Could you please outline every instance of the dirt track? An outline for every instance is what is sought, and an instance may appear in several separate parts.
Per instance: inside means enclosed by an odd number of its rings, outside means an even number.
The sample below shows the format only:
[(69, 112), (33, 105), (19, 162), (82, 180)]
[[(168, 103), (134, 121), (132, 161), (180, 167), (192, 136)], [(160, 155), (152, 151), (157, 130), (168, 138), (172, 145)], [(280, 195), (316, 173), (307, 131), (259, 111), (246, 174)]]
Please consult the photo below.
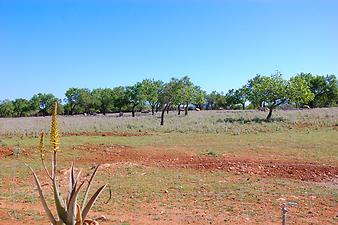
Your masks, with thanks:
[[(167, 168), (187, 168), (199, 170), (224, 170), (238, 175), (243, 174), (250, 174), (265, 177), (275, 177), (288, 178), (305, 181), (323, 182), (324, 181), (332, 181), (336, 183), (338, 179), (338, 168), (337, 166), (308, 163), (299, 163), (287, 161), (260, 160), (254, 159), (231, 158), (223, 156), (218, 157), (194, 155), (180, 152), (174, 152), (170, 153), (154, 149), (140, 150), (140, 151), (132, 149), (131, 147), (119, 145), (84, 145), (73, 148), (81, 151), (85, 151), (95, 153), (94, 159), (91, 158), (90, 161), (94, 161), (102, 163), (131, 162), (146, 166), (153, 166)], [(88, 161), (85, 157), (82, 161)]]

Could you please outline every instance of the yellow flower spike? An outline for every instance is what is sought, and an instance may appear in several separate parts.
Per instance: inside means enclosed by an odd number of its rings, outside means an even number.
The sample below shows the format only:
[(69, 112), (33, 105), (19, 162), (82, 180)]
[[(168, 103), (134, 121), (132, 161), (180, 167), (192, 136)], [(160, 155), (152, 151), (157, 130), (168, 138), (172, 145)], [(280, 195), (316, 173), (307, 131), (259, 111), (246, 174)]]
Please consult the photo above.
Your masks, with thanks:
[(45, 133), (42, 131), (40, 135), (40, 140), (38, 148), (39, 148), (41, 158), (43, 161), (45, 154), (44, 141), (45, 137)]
[(50, 142), (52, 147), (52, 151), (55, 152), (57, 152), (59, 149), (59, 133), (57, 119), (57, 109), (58, 103), (56, 102), (55, 101), (52, 117), (51, 133)]

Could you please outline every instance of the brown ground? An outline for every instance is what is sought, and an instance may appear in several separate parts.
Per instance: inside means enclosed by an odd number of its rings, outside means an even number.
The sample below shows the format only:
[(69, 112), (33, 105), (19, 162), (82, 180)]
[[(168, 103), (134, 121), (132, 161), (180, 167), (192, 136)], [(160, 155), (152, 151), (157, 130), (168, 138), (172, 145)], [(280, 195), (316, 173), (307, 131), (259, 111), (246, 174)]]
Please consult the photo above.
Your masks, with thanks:
[(4, 147), (0, 147), (0, 159), (13, 154), (13, 150), (12, 152), (11, 148)]
[[(237, 225), (244, 224), (280, 224), (280, 220), (276, 220), (276, 215), (280, 214), (280, 205), (286, 201), (296, 201), (300, 207), (289, 207), (289, 224), (327, 224), (322, 222), (320, 218), (332, 218), (324, 221), (332, 221), (337, 212), (331, 202), (335, 202), (334, 197), (325, 199), (314, 196), (309, 197), (304, 195), (294, 196), (282, 196), (267, 195), (253, 203), (245, 202), (231, 196), (220, 199), (215, 199), (207, 195), (201, 198), (195, 198), (191, 196), (177, 196), (177, 193), (165, 190), (162, 194), (163, 196), (160, 202), (141, 202), (138, 206), (140, 210), (131, 210), (123, 204), (113, 207), (112, 211), (96, 212), (90, 216), (94, 218), (104, 214), (108, 220), (100, 223), (104, 225), (121, 224), (126, 220), (131, 224), (152, 224), (156, 225), (187, 224), (233, 224)], [(302, 163), (291, 161), (284, 161), (277, 159), (258, 159), (254, 157), (216, 156), (210, 156), (198, 155), (188, 149), (160, 149), (154, 146), (149, 146), (136, 149), (129, 146), (119, 145), (99, 145), (85, 144), (87, 145), (74, 146), (73, 149), (84, 153), (82, 157), (76, 161), (76, 165), (89, 164), (95, 162), (108, 166), (121, 163), (133, 163), (151, 168), (157, 167), (161, 168), (176, 169), (188, 168), (194, 170), (209, 172), (218, 170), (228, 172), (235, 176), (230, 176), (228, 182), (237, 182), (241, 175), (250, 175), (248, 179), (271, 178), (284, 178), (302, 181), (316, 182), (322, 185), (338, 186), (338, 166), (309, 163)], [(17, 225), (22, 224), (47, 224), (46, 221), (35, 221), (30, 214), (33, 209), (40, 217), (45, 218), (40, 202), (33, 203), (14, 202), (10, 199), (0, 199), (0, 218), (7, 218), (0, 221), (0, 225), (5, 224)], [(30, 177), (25, 181), (14, 179), (5, 181), (11, 185), (18, 185), (31, 182)], [(8, 148), (0, 148), (0, 157), (8, 157), (13, 152)], [(65, 169), (60, 171), (63, 176), (69, 170)], [(245, 214), (255, 212), (254, 218)], [(173, 206), (172, 199), (178, 200)], [(40, 176), (44, 173), (38, 170)], [(47, 192), (48, 186), (44, 190)], [(230, 211), (229, 206), (233, 206)]]
[(148, 146), (146, 150), (138, 151), (133, 150), (131, 147), (119, 145), (83, 145), (74, 147), (74, 149), (80, 150), (86, 152), (90, 152), (95, 153), (94, 159), (83, 158), (79, 161), (93, 161), (101, 163), (132, 162), (147, 166), (154, 166), (166, 168), (189, 168), (199, 170), (224, 170), (238, 175), (241, 174), (245, 174), (258, 175), (264, 177), (273, 177), (288, 178), (305, 181), (323, 182), (324, 181), (338, 181), (338, 166), (317, 164), (313, 163), (300, 163), (289, 161), (265, 160), (259, 160), (252, 158), (238, 158), (226, 156), (212, 157), (214, 156), (203, 156), (185, 153), (185, 151), (180, 151), (167, 153), (155, 148), (151, 149)]

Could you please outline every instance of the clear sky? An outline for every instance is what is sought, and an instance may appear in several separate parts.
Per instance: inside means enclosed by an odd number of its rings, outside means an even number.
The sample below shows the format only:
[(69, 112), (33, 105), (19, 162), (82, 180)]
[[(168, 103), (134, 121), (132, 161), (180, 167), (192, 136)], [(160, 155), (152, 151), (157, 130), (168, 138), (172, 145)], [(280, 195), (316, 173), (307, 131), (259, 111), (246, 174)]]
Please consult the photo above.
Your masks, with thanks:
[(171, 77), (190, 76), (194, 82), (209, 92), (213, 90), (222, 91), (240, 87), (256, 74), (268, 75), (279, 69), (287, 78), (300, 72), (310, 72), (316, 74), (338, 74), (338, 0), (94, 0), (31, 0), (0, 0), (0, 99), (28, 98), (39, 92), (52, 93), (63, 99), (65, 91), (70, 87), (112, 87), (120, 85), (130, 85), (145, 78), (161, 79), (167, 81)]

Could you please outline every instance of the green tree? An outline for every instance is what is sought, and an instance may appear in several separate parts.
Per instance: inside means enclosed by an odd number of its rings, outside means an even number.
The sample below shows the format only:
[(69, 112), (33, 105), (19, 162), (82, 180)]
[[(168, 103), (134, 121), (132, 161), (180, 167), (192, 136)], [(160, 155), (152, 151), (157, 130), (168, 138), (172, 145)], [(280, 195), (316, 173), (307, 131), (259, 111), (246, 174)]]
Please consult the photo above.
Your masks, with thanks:
[(164, 125), (164, 116), (165, 112), (173, 103), (177, 102), (176, 97), (177, 99), (177, 94), (179, 91), (180, 85), (181, 85), (179, 80), (176, 78), (171, 78), (170, 82), (164, 84), (163, 88), (159, 96), (159, 100), (162, 106), (161, 119), (160, 125)]
[(252, 87), (252, 91), (257, 95), (254, 96), (258, 97), (258, 101), (266, 104), (269, 109), (269, 113), (266, 119), (270, 121), (272, 114), (273, 110), (278, 106), (286, 102), (288, 98), (287, 93), (287, 82), (283, 79), (281, 74), (277, 71), (276, 73), (270, 76), (263, 76), (259, 78), (261, 78), (261, 82), (254, 83)]
[(114, 92), (112, 89), (108, 88), (103, 88), (105, 89), (99, 88), (98, 89), (94, 89), (92, 92), (92, 94), (100, 111), (103, 115), (106, 115), (106, 113), (112, 110), (114, 101)]
[(122, 108), (128, 105), (129, 103), (128, 99), (126, 95), (126, 88), (122, 86), (118, 86), (118, 87), (113, 88), (112, 92), (113, 98), (113, 104), (114, 108), (116, 108), (120, 113), (122, 112)]
[(206, 95), (206, 100), (207, 106), (206, 104), (207, 109), (212, 109), (210, 110), (225, 108), (227, 107), (227, 101), (226, 97), (223, 92), (219, 93), (215, 91), (212, 91), (210, 94)]
[(256, 108), (263, 107), (263, 100), (262, 102), (263, 96), (261, 96), (261, 92), (260, 91), (259, 93), (257, 88), (254, 88), (254, 86), (259, 85), (262, 81), (263, 83), (263, 79), (261, 75), (256, 75), (254, 78), (249, 80), (246, 86), (247, 93), (247, 97), (255, 109)]
[(32, 97), (30, 101), (31, 109), (31, 110), (37, 114), (41, 114), (44, 116), (51, 115), (53, 107), (53, 105), (58, 99), (52, 94), (48, 94), (38, 93)]
[(17, 99), (16, 99), (13, 101), (14, 111), (15, 116), (20, 117), (24, 116), (28, 116), (30, 111), (30, 102), (28, 100), (21, 98)]
[(200, 109), (202, 109), (204, 104), (205, 104), (206, 100), (205, 101), (206, 95), (205, 91), (202, 90), (200, 86), (194, 86), (193, 91), (194, 89), (194, 93), (192, 103), (193, 104)]
[(248, 88), (245, 86), (241, 88), (236, 90), (232, 89), (230, 89), (226, 95), (226, 105), (232, 109), (236, 108), (234, 107), (240, 104), (243, 110), (245, 109), (245, 104), (248, 98)]
[(262, 103), (269, 108), (269, 113), (266, 119), (270, 121), (272, 114), (273, 110), (280, 105), (289, 102), (293, 102), (297, 104), (305, 103), (309, 101), (314, 97), (311, 95), (309, 87), (304, 79), (292, 78), (288, 81), (283, 79), (281, 73), (277, 72), (270, 76), (260, 76), (260, 82), (254, 82), (250, 90), (255, 93), (255, 95), (249, 94), (249, 96), (255, 96), (254, 100), (258, 102)]
[(156, 106), (159, 102), (159, 96), (161, 91), (163, 87), (163, 82), (159, 80), (155, 81), (156, 80), (146, 79), (142, 81), (143, 95), (144, 93), (145, 100), (150, 106), (151, 107), (152, 115), (154, 115), (156, 107)]
[(126, 89), (126, 96), (128, 100), (129, 104), (131, 104), (132, 110), (132, 117), (135, 117), (135, 108), (138, 106), (143, 105), (146, 99), (145, 95), (144, 90), (143, 84), (141, 82), (137, 82), (136, 84), (132, 86), (128, 86)]
[(288, 83), (288, 102), (291, 103), (295, 103), (297, 107), (299, 107), (305, 104), (307, 104), (314, 99), (315, 95), (310, 91), (309, 84), (306, 80), (306, 79), (300, 76), (294, 76), (296, 77), (291, 77)]
[(65, 95), (66, 97), (65, 102), (67, 103), (65, 107), (68, 114), (72, 115), (87, 112), (87, 113), (91, 111), (91, 108), (93, 108), (93, 97), (91, 96), (91, 92), (89, 89), (85, 88), (70, 88), (66, 91)]
[(313, 100), (309, 102), (309, 104), (311, 108), (322, 107), (328, 107), (336, 105), (338, 100), (338, 84), (337, 79), (335, 75), (322, 76), (318, 75), (315, 76), (310, 73), (301, 73), (296, 76), (297, 77), (301, 77), (305, 79), (309, 84), (309, 87), (311, 91), (314, 95), (314, 99)]
[(12, 117), (14, 114), (14, 106), (12, 102), (13, 101), (7, 100), (3, 100), (5, 101), (0, 102), (0, 117)]

